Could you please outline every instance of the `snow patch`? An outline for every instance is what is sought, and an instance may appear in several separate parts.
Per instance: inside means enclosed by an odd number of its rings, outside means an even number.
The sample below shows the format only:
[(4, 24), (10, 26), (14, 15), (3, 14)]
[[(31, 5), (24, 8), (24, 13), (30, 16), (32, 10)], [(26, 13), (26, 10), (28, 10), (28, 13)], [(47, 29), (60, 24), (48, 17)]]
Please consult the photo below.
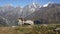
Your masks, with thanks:
[(45, 7), (46, 7), (50, 4), (55, 4), (53, 2), (49, 2), (46, 4), (42, 6)]
[(35, 8), (37, 8), (34, 2), (33, 4)]

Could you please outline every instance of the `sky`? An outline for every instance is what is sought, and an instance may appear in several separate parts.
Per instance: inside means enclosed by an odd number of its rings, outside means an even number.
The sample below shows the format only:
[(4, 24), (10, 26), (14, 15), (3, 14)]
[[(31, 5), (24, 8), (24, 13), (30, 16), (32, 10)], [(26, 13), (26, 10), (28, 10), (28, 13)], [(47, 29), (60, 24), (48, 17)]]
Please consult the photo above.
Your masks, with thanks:
[(35, 2), (41, 5), (43, 5), (49, 2), (59, 3), (60, 5), (60, 0), (0, 0), (0, 6), (4, 6), (5, 5), (10, 4), (14, 6), (19, 6), (23, 7), (31, 3)]

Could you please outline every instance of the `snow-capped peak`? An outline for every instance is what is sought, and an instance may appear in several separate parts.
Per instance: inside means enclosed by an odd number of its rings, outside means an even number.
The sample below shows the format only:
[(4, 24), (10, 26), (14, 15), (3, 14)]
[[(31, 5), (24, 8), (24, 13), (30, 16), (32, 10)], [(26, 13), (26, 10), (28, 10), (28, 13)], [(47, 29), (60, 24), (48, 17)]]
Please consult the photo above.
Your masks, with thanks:
[(44, 6), (43, 4), (43, 7), (47, 7), (48, 5), (49, 4), (45, 4)]
[(50, 6), (55, 3), (51, 2), (48, 2), (47, 4), (43, 5), (43, 7), (46, 7), (50, 5)]
[(34, 7), (37, 8), (34, 2), (33, 3)]
[(29, 4), (29, 8), (41, 8), (41, 7), (38, 3), (32, 2), (34, 3)]

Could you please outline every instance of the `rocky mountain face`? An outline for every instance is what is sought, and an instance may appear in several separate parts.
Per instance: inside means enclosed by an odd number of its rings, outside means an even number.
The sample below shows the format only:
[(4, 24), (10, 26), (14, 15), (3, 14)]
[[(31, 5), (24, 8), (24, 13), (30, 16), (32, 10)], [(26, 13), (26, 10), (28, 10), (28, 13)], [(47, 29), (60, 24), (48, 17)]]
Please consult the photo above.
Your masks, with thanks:
[(45, 5), (42, 6), (36, 3), (31, 3), (31, 4), (24, 6), (26, 7), (21, 8), (20, 6), (16, 7), (14, 7), (10, 5), (8, 5), (0, 7), (0, 16), (3, 17), (5, 17), (0, 19), (0, 24), (5, 25), (9, 25), (10, 26), (14, 25), (18, 25), (18, 23), (17, 19), (20, 18), (28, 19), (29, 21), (29, 19), (35, 21), (36, 20), (43, 21), (40, 23), (59, 23), (60, 21), (60, 4), (54, 3), (49, 3)]
[(0, 16), (0, 26), (8, 26), (8, 20), (3, 17)]
[(21, 11), (19, 11), (23, 8), (19, 7), (16, 7), (16, 8), (12, 6), (8, 5), (10, 6), (5, 6), (0, 8), (0, 16), (1, 16), (8, 20), (9, 25), (17, 25), (17, 20), (19, 16), (20, 18)]
[(38, 20), (43, 21), (41, 22), (46, 24), (47, 23), (60, 23), (60, 4), (52, 3), (48, 3), (50, 4), (46, 4), (48, 5), (46, 6), (41, 7), (41, 8), (30, 15), (25, 18), (26, 19), (34, 20)]
[(36, 3), (32, 3), (28, 5), (23, 8), (22, 12), (22, 16), (23, 18), (33, 13), (40, 8), (42, 7), (38, 4)]

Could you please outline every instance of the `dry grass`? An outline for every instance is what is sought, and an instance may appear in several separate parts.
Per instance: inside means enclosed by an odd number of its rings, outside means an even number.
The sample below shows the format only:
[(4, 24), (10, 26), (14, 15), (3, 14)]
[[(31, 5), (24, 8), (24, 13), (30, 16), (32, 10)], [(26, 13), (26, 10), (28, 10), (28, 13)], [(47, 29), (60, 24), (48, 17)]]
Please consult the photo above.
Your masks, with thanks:
[[(23, 26), (25, 27), (21, 26), (16, 26), (18, 27), (0, 27), (0, 34), (24, 34), (30, 31), (31, 27), (26, 26), (28, 27)], [(26, 30), (26, 31), (25, 32), (25, 30)]]
[(45, 26), (39, 25), (36, 25), (32, 26), (23, 26), (11, 27), (0, 27), (0, 34), (57, 34), (57, 32), (54, 32), (54, 30), (57, 26), (58, 27), (60, 28), (60, 25), (51, 25)]
[(14, 29), (16, 28), (8, 27), (0, 27), (0, 34), (18, 34), (20, 33), (16, 30)]

